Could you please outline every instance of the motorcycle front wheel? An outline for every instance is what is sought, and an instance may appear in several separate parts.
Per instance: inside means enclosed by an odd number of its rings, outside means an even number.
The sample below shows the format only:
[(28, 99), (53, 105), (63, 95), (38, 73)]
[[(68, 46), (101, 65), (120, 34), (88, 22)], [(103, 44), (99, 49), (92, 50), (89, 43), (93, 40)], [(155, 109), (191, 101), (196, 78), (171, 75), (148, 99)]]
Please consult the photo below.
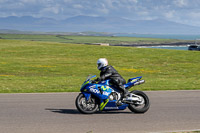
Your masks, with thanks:
[(96, 112), (98, 108), (98, 104), (97, 104), (95, 99), (91, 97), (88, 102), (87, 100), (86, 102), (86, 100), (85, 96), (81, 93), (77, 96), (76, 101), (76, 106), (79, 111), (80, 112), (86, 114), (91, 114)]
[(130, 93), (132, 93), (139, 96), (141, 100), (142, 101), (136, 102), (132, 103), (134, 104), (129, 104), (128, 108), (133, 112), (136, 113), (144, 113), (148, 110), (150, 106), (150, 102), (148, 97), (144, 92), (140, 91), (133, 91)]

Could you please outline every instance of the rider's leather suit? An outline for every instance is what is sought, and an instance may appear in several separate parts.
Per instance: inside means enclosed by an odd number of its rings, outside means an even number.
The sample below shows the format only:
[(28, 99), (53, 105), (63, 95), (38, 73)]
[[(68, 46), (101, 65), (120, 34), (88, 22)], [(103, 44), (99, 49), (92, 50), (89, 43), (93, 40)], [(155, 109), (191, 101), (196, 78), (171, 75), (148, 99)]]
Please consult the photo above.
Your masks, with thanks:
[(109, 66), (111, 65), (107, 66), (101, 69), (99, 81), (103, 81), (109, 79), (110, 79), (110, 83), (112, 84), (121, 91), (123, 92), (123, 96), (124, 95), (128, 92), (127, 91), (124, 87), (124, 84), (126, 84), (126, 82), (124, 78), (111, 66)]

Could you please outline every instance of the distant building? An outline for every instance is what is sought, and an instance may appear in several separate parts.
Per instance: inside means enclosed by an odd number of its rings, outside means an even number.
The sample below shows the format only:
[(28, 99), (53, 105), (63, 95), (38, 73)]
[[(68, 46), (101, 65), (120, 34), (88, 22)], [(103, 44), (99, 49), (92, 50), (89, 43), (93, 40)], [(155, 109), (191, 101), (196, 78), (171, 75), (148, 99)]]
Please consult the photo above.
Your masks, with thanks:
[(109, 43), (94, 43), (94, 45), (107, 46), (109, 46)]

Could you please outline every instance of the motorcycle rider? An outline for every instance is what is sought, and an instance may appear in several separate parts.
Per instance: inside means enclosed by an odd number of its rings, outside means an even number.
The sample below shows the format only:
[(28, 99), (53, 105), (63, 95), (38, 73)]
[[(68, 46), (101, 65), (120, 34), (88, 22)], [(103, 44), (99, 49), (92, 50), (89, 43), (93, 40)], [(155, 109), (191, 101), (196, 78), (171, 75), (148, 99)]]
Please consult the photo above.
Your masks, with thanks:
[(129, 92), (125, 89), (124, 84), (126, 84), (126, 82), (124, 78), (110, 65), (108, 65), (108, 62), (106, 58), (100, 58), (99, 60), (98, 58), (97, 64), (97, 68), (101, 71), (100, 73), (100, 77), (95, 80), (96, 81), (103, 81), (109, 79), (110, 79), (110, 83), (112, 84), (123, 93), (122, 98), (122, 99), (127, 97), (128, 93)]

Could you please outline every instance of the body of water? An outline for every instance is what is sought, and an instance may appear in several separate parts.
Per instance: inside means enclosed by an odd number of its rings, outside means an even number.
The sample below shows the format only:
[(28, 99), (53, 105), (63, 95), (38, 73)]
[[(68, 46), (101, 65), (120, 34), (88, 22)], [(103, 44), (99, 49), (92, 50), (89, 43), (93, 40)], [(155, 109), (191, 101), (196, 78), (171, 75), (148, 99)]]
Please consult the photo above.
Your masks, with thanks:
[(148, 48), (153, 48), (166, 49), (180, 50), (188, 50), (188, 47), (186, 46), (152, 46), (150, 47), (145, 47)]
[[(120, 36), (135, 37), (150, 38), (170, 39), (174, 39), (185, 40), (194, 40), (194, 44), (196, 39), (200, 39), (200, 35), (194, 34), (196, 35), (193, 35), (189, 34), (191, 35), (179, 34), (119, 34), (116, 36)], [(182, 50), (188, 50), (188, 46), (150, 46), (145, 48), (154, 48), (167, 49)]]
[(135, 37), (154, 38), (169, 39), (173, 39), (188, 40), (193, 40), (200, 39), (200, 35), (187, 35), (183, 34), (185, 35), (178, 34), (180, 35), (176, 34), (117, 34), (117, 36), (122, 36)]

